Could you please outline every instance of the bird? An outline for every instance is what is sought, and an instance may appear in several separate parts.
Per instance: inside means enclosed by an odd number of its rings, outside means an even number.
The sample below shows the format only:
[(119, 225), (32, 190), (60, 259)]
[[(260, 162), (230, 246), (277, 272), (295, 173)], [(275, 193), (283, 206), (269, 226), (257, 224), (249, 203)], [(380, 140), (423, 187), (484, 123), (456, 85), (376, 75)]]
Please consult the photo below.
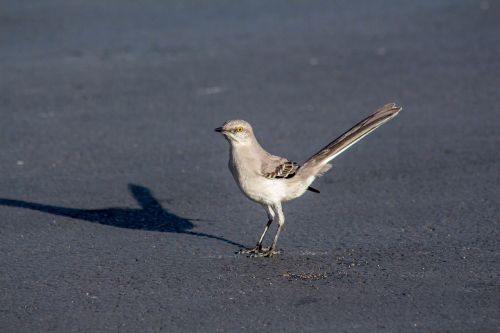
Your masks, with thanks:
[[(260, 145), (255, 136), (252, 126), (245, 120), (231, 120), (226, 122), (220, 127), (215, 128), (229, 143), (229, 169), (240, 190), (251, 200), (261, 205), (267, 214), (267, 221), (264, 230), (255, 247), (240, 250), (239, 253), (260, 257), (271, 257), (280, 253), (277, 249), (277, 242), (285, 222), (282, 204), (299, 197), (307, 191), (320, 192), (311, 186), (315, 179), (326, 173), (332, 166), (329, 162), (335, 158), (383, 124), (396, 116), (403, 109), (394, 103), (388, 103), (355, 125), (309, 158), (301, 165), (286, 158), (274, 155), (268, 152)], [(263, 240), (269, 228), (275, 220), (278, 225), (271, 247), (263, 247)]]

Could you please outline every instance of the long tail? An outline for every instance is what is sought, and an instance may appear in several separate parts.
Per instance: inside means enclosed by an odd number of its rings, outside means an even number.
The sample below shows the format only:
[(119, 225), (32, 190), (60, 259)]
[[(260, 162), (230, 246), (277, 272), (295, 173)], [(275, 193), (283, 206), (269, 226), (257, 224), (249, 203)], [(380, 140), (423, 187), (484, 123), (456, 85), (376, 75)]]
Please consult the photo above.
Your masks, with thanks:
[(389, 103), (377, 110), (377, 111), (360, 122), (308, 159), (299, 170), (301, 172), (307, 172), (307, 174), (320, 175), (329, 170), (331, 166), (327, 163), (336, 157), (377, 128), (397, 115), (402, 109), (401, 107), (397, 107), (394, 103)]

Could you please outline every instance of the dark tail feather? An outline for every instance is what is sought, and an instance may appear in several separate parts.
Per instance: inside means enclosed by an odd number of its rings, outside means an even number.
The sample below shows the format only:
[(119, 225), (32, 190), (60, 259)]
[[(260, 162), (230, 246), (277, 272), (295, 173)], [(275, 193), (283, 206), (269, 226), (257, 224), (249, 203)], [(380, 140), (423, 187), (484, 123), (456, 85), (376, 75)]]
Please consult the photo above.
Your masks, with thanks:
[(315, 193), (320, 193), (320, 191), (310, 186), (306, 189), (308, 190)]
[(397, 115), (402, 108), (397, 106), (393, 103), (389, 103), (377, 110), (377, 111), (360, 122), (322, 149), (305, 162), (301, 169), (304, 170), (311, 168), (317, 172), (324, 172), (324, 167), (327, 163), (367, 135), (380, 126)]

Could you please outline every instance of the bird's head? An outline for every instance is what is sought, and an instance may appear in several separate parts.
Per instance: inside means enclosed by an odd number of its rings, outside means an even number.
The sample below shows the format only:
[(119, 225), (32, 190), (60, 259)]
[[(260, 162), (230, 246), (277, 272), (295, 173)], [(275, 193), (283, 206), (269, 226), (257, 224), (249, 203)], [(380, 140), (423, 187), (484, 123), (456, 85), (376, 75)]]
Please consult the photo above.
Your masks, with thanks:
[(250, 143), (253, 137), (253, 131), (251, 125), (247, 122), (243, 120), (231, 120), (223, 124), (223, 126), (216, 128), (215, 131), (220, 133), (232, 144), (245, 144)]

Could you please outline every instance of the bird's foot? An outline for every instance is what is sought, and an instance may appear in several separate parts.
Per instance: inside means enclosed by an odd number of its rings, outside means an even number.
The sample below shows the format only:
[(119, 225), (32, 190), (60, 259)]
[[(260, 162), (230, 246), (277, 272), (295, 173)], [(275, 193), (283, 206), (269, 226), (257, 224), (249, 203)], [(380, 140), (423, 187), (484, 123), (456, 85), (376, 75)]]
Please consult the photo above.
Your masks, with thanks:
[(273, 248), (269, 248), (257, 253), (253, 254), (254, 257), (272, 257), (281, 254), (281, 251), (272, 249)]
[(254, 255), (259, 254), (265, 252), (269, 250), (269, 248), (264, 248), (261, 246), (257, 246), (253, 248), (243, 249), (240, 250), (236, 253), (243, 254), (247, 254)]

